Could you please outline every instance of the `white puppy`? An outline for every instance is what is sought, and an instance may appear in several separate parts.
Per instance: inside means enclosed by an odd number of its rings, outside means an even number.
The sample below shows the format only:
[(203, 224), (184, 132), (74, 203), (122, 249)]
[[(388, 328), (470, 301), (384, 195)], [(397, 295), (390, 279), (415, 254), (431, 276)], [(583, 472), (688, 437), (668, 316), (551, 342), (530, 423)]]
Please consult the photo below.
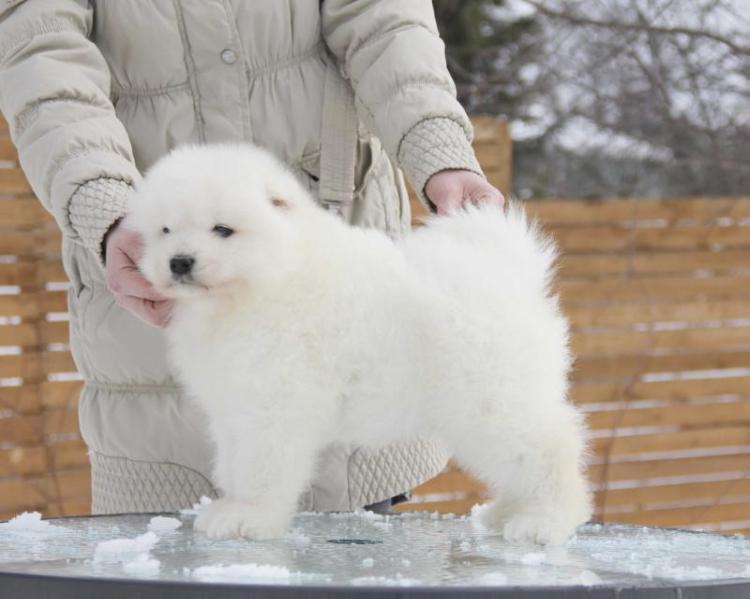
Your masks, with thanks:
[(353, 228), (318, 206), (290, 172), (267, 152), (252, 146), (181, 147), (156, 164), (137, 188), (126, 223), (145, 238), (141, 269), (158, 291), (177, 300), (167, 333), (177, 376), (205, 411), (216, 450), (214, 480), (224, 496), (200, 512), (194, 526), (214, 539), (238, 536), (260, 539), (281, 537), (315, 468), (318, 451), (333, 441), (375, 448), (419, 436), (440, 440), (463, 466), (487, 484), (497, 498), (481, 513), (484, 523), (501, 530), (507, 539), (560, 543), (590, 516), (590, 496), (582, 471), (584, 440), (582, 418), (566, 397), (570, 362), (567, 324), (549, 290), (555, 248), (528, 224), (521, 208), (514, 205), (505, 215), (496, 207), (470, 208), (448, 217), (435, 217), (407, 238), (395, 242), (379, 231)]

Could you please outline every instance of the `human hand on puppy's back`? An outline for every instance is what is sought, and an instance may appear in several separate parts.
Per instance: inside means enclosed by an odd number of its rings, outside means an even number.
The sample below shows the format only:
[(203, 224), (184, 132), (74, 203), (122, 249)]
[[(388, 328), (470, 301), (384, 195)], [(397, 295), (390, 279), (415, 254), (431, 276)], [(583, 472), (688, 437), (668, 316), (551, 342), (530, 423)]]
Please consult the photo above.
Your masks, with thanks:
[(439, 215), (448, 214), (454, 211), (467, 202), (475, 204), (490, 203), (502, 208), (505, 203), (505, 198), (501, 192), (479, 175), (472, 171), (454, 169), (456, 170), (443, 170), (432, 175), (425, 185), (424, 191), (426, 196), (435, 206)]
[(157, 292), (148, 280), (143, 277), (137, 265), (141, 257), (143, 242), (140, 234), (117, 223), (109, 230), (105, 240), (105, 264), (107, 285), (114, 296), (116, 303), (152, 326), (163, 327), (169, 323), (173, 302)]

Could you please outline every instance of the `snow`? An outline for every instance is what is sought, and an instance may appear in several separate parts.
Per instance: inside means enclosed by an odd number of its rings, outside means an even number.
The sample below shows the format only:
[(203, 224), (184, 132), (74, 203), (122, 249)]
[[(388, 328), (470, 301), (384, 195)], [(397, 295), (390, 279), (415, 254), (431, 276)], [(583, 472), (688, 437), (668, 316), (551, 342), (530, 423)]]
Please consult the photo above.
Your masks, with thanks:
[(0, 529), (16, 531), (33, 532), (55, 532), (63, 529), (61, 527), (52, 525), (47, 521), (42, 520), (41, 513), (36, 512), (24, 512), (16, 516), (7, 522), (0, 524)]
[(94, 562), (115, 563), (120, 562), (124, 563), (137, 558), (139, 554), (147, 554), (159, 540), (158, 536), (154, 532), (150, 531), (133, 539), (127, 538), (112, 539), (98, 543), (95, 550), (94, 558)]
[(311, 539), (307, 536), (299, 532), (295, 531), (291, 531), (284, 537), (295, 545), (299, 547), (304, 547), (308, 546), (312, 543)]
[(525, 565), (531, 566), (535, 566), (543, 563), (546, 559), (546, 553), (528, 553), (521, 556), (519, 562)]
[[(0, 570), (23, 566), (28, 571), (67, 575), (157, 578), (165, 580), (223, 582), (278, 585), (323, 584), (366, 586), (452, 585), (469, 586), (543, 586), (653, 585), (653, 581), (719, 581), (750, 579), (750, 539), (597, 523), (580, 527), (577, 536), (560, 548), (507, 542), (495, 531), (477, 531), (466, 519), (433, 520), (429, 514), (386, 517), (391, 529), (385, 531), (372, 524), (385, 521), (356, 514), (344, 518), (321, 514), (296, 515), (290, 532), (281, 540), (258, 543), (245, 540), (214, 541), (192, 530), (190, 525), (172, 528), (179, 519), (141, 514), (65, 520), (65, 535), (45, 537), (0, 530)], [(28, 514), (16, 521), (15, 526), (40, 524), (40, 516)], [(328, 542), (339, 539), (362, 539), (368, 543), (345, 545)]]
[(160, 563), (157, 559), (153, 558), (147, 553), (139, 554), (132, 560), (123, 564), (123, 571), (129, 574), (148, 576), (158, 574), (160, 569)]
[(420, 580), (400, 577), (391, 578), (380, 576), (370, 576), (368, 577), (363, 577), (355, 578), (350, 582), (355, 586), (415, 586), (421, 584)]
[(504, 585), (508, 584), (508, 578), (506, 575), (499, 572), (493, 572), (486, 574), (482, 575), (478, 580), (479, 583), (483, 585), (497, 586)]
[(201, 496), (198, 503), (193, 504), (192, 508), (181, 509), (179, 514), (186, 515), (196, 515), (200, 512), (203, 507), (212, 503), (212, 499), (206, 496)]
[(388, 516), (365, 510), (356, 510), (349, 512), (336, 512), (328, 513), (328, 516), (334, 519), (360, 519), (372, 522), (383, 522), (388, 521)]
[(159, 516), (155, 516), (150, 521), (148, 525), (148, 530), (157, 533), (162, 533), (174, 531), (181, 527), (182, 523), (176, 518)]
[(602, 583), (602, 580), (593, 572), (589, 570), (585, 570), (580, 573), (579, 579), (580, 583), (585, 586), (593, 586)]
[(216, 581), (223, 582), (234, 581), (239, 582), (251, 580), (254, 581), (263, 581), (276, 582), (289, 580), (293, 575), (287, 568), (279, 566), (257, 564), (253, 563), (246, 564), (238, 564), (211, 566), (202, 566), (197, 568), (192, 572), (192, 576), (203, 581)]

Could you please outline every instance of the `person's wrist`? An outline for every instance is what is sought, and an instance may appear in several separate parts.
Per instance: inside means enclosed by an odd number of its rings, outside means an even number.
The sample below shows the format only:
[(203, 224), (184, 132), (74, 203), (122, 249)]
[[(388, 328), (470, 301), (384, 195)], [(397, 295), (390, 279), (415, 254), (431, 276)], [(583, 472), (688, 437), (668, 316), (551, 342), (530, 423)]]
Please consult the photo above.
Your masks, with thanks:
[(427, 198), (425, 192), (426, 185), (431, 177), (444, 171), (457, 170), (466, 170), (482, 176), (482, 170), (477, 160), (470, 142), (470, 134), (458, 122), (446, 117), (427, 118), (416, 125), (404, 136), (399, 149), (399, 164), (412, 184), (419, 198), (434, 212), (435, 208)]
[(101, 251), (102, 263), (106, 265), (107, 251), (107, 246), (110, 236), (118, 227), (123, 218), (124, 217), (118, 217), (109, 227), (105, 232), (102, 239), (100, 250)]
[(103, 268), (106, 252), (106, 246), (105, 239), (108, 233), (114, 230), (113, 225), (119, 221), (127, 212), (128, 199), (133, 189), (129, 183), (118, 179), (104, 178), (99, 178), (87, 182), (79, 186), (71, 198), (68, 207), (68, 214), (71, 225), (81, 243), (91, 251), (97, 258), (99, 263)]

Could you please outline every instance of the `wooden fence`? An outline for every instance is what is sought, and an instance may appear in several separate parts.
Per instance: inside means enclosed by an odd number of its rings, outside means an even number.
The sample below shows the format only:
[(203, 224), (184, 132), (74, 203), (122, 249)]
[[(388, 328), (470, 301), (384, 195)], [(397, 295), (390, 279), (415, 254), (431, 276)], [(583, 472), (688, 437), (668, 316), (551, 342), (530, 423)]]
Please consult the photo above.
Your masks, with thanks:
[(67, 280), (60, 261), (60, 235), (51, 217), (34, 197), (18, 165), (15, 151), (8, 137), (6, 124), (0, 117), (0, 520), (22, 509), (37, 509), (48, 515), (88, 513), (90, 506), (90, 480), (86, 450), (78, 432), (77, 405), (80, 383), (68, 346), (68, 329), (66, 299)]
[[(597, 517), (605, 520), (750, 533), (750, 225), (750, 198), (685, 198), (665, 201), (642, 199), (599, 201), (544, 201), (528, 203), (528, 211), (543, 222), (563, 250), (557, 287), (573, 327), (573, 350), (577, 356), (571, 397), (586, 412), (591, 434), (592, 457), (588, 475), (596, 490)], [(414, 491), (416, 500), (402, 508), (463, 512), (483, 497), (482, 486), (453, 468)]]
[[(577, 356), (572, 398), (586, 411), (592, 432), (592, 462), (588, 473), (596, 489), (598, 516), (608, 520), (743, 531), (750, 529), (750, 317), (750, 198), (694, 198), (681, 200), (548, 201), (528, 203), (529, 211), (544, 223), (563, 249), (558, 287), (574, 327), (573, 346)], [(89, 509), (89, 477), (86, 451), (78, 435), (76, 403), (80, 384), (68, 349), (64, 275), (59, 262), (59, 235), (52, 221), (33, 196), (19, 168), (4, 126), (0, 121), (0, 519), (24, 509), (37, 509), (48, 515), (86, 513)], [(414, 501), (402, 508), (463, 512), (482, 497), (481, 486), (453, 467), (416, 490)], [(506, 192), (510, 181), (510, 145), (506, 126), (499, 120), (476, 119), (476, 150), (490, 180)]]

